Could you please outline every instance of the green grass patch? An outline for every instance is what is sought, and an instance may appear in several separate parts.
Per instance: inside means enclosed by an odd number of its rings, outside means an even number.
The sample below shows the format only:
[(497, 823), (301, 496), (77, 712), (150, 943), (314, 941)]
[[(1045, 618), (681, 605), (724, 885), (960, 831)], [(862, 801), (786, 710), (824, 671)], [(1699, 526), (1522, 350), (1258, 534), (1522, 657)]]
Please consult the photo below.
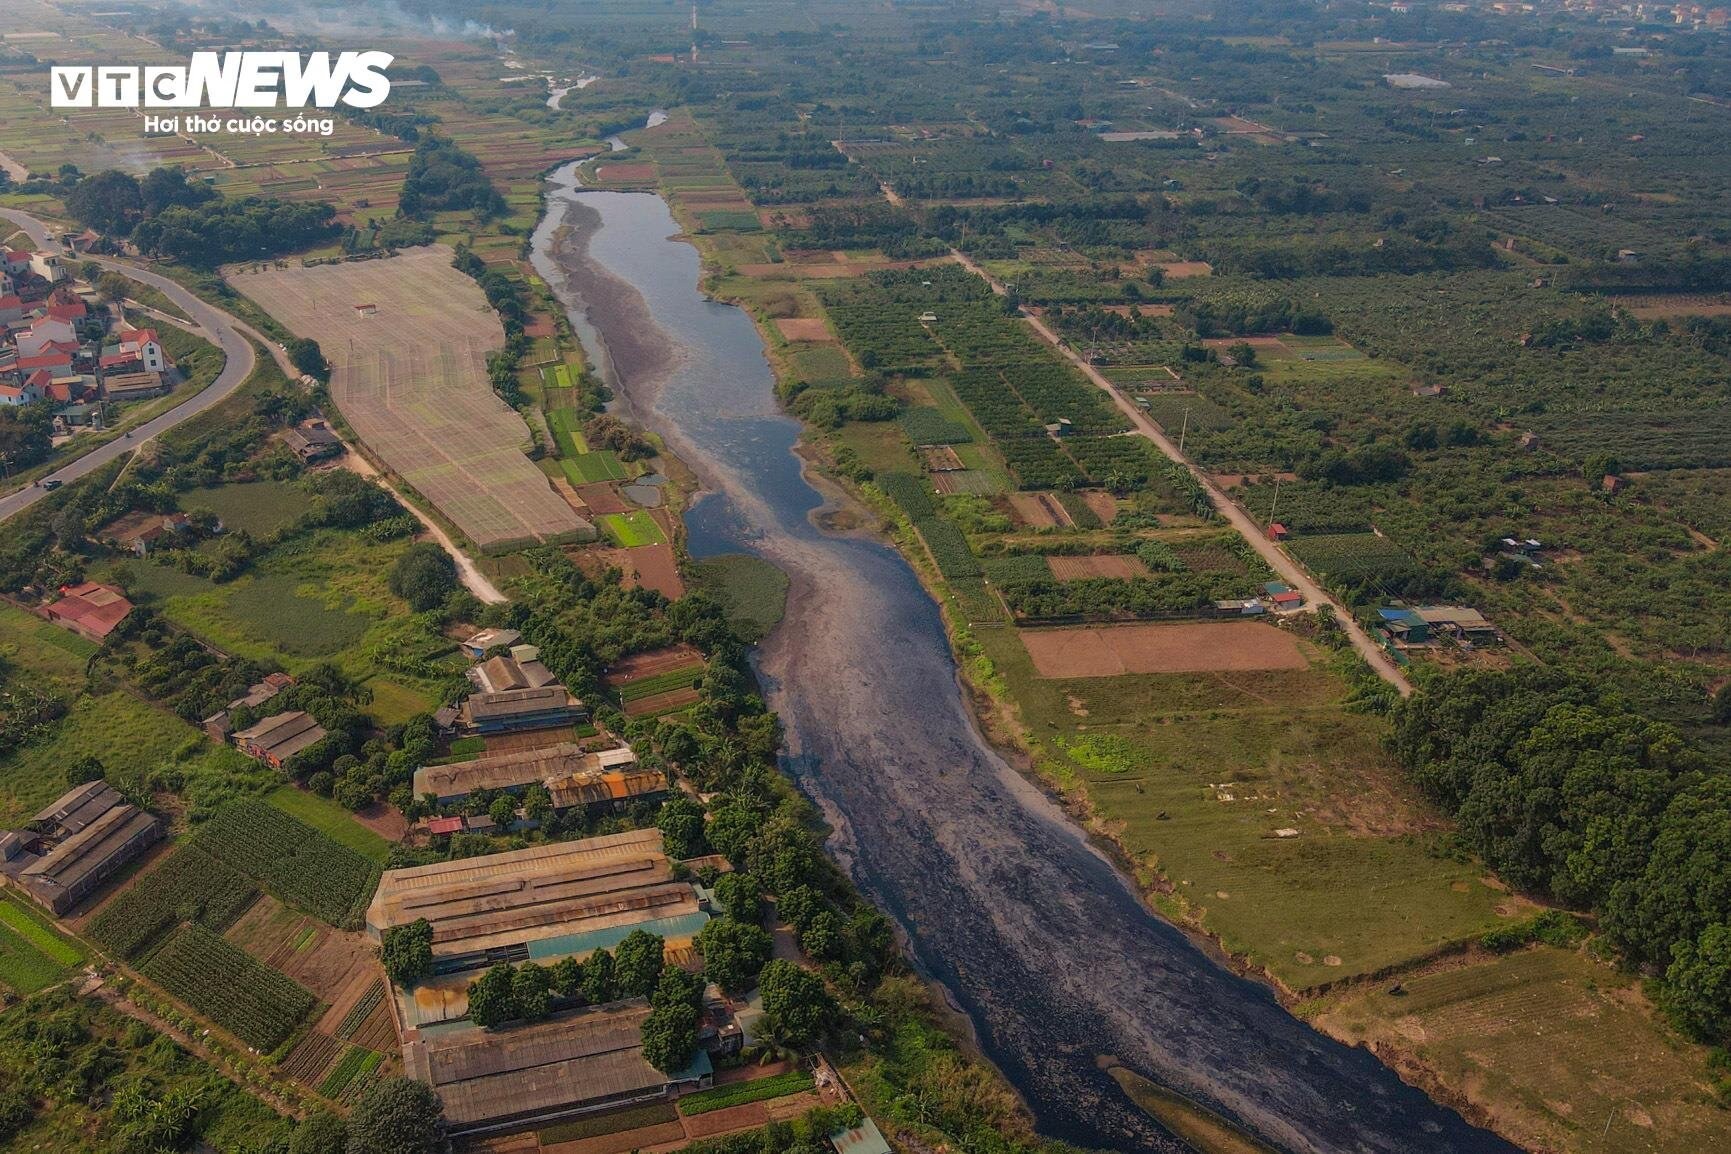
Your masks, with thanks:
[(328, 657), (358, 643), (367, 628), (366, 619), (299, 593), (300, 580), (287, 574), (268, 574), (239, 582), (228, 598), (228, 609), (232, 614), (248, 623), (254, 633), (268, 640), (284, 653), (307, 658)]
[(388, 858), (391, 846), (390, 842), (358, 821), (345, 809), (334, 801), (291, 785), (286, 785), (267, 795), (266, 799), (270, 804), (319, 831), (339, 843), (382, 865)]
[(729, 1084), (682, 1097), (677, 1102), (678, 1111), (684, 1116), (694, 1116), (730, 1107), (782, 1097), (811, 1090), (815, 1084), (813, 1077), (805, 1071), (791, 1071), (784, 1073), (750, 1081)]
[(599, 519), (602, 530), (614, 544), (625, 548), (655, 544), (665, 544), (667, 539), (659, 526), (647, 511), (637, 511), (629, 513), (602, 515)]
[(728, 622), (744, 641), (753, 644), (767, 635), (784, 617), (789, 581), (787, 575), (765, 559), (745, 554), (736, 554), (708, 558), (693, 565), (694, 585), (720, 602)]
[(0, 656), (8, 665), (55, 682), (74, 684), (82, 682), (86, 662), (98, 649), (97, 645), (74, 633), (7, 604), (0, 604)]
[(967, 426), (936, 408), (927, 406), (914, 406), (905, 410), (898, 419), (908, 438), (918, 445), (963, 444), (972, 441), (973, 437)]
[(218, 515), (227, 531), (244, 530), (256, 537), (266, 536), (291, 523), (312, 507), (311, 498), (300, 489), (278, 481), (246, 482), (190, 490), (180, 496), (179, 503), (183, 509), (208, 509)]
[(568, 480), (574, 485), (579, 485), (626, 479), (629, 474), (627, 469), (612, 450), (599, 450), (560, 458), (559, 463)]
[(21, 994), (29, 994), (63, 979), (70, 970), (84, 960), (85, 955), (75, 944), (50, 927), (45, 920), (16, 896), (0, 893), (0, 983)]
[(103, 761), (114, 783), (131, 791), (148, 792), (151, 775), (159, 770), (177, 779), (180, 791), (197, 809), (228, 793), (260, 788), (266, 782), (280, 781), (276, 773), (231, 749), (213, 744), (200, 731), (168, 713), (118, 691), (77, 699), (51, 736), (0, 759), (0, 828), (13, 826), (66, 791), (65, 767), (89, 755)]
[(365, 684), (374, 696), (366, 711), (380, 725), (386, 727), (399, 724), (419, 714), (432, 712), (433, 701), (424, 693), (383, 677), (368, 678)]

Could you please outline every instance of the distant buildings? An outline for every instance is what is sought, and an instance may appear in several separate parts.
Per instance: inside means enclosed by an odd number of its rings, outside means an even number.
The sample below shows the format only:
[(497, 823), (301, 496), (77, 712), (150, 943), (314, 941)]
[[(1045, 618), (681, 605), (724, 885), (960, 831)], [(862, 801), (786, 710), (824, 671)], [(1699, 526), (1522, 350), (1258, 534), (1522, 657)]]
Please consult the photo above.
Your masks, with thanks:
[(512, 629), (489, 628), (480, 631), (460, 643), (460, 648), (471, 660), (478, 661), (484, 658), (489, 651), (496, 648), (507, 648), (517, 645), (521, 639), (521, 633)]
[(487, 659), (467, 671), (468, 678), (481, 692), (498, 693), (521, 689), (539, 689), (557, 684), (557, 678), (539, 659), (539, 651), (535, 646), (513, 645), (508, 656), (498, 656)]
[(294, 684), (294, 679), (285, 673), (278, 672), (267, 675), (262, 681), (251, 686), (246, 694), (228, 703), (225, 709), (203, 720), (200, 725), (213, 740), (226, 741), (233, 732), (230, 720), (232, 712), (241, 709), (255, 709), (269, 701)]
[(306, 420), (283, 433), (284, 444), (304, 463), (312, 463), (342, 455), (346, 451), (343, 442), (324, 420)]
[(128, 802), (105, 781), (97, 780), (73, 788), (31, 819), (27, 830), (0, 834), (0, 869), (55, 915), (67, 914), (111, 877), (163, 837), (162, 821)]

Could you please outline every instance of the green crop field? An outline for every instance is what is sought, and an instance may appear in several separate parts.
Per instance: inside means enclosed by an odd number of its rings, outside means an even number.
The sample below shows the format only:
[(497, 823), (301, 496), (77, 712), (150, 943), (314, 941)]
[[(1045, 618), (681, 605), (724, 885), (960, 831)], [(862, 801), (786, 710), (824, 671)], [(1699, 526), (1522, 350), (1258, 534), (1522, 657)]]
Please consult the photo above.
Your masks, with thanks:
[(719, 1086), (682, 1097), (676, 1102), (681, 1115), (693, 1116), (740, 1105), (782, 1097), (811, 1090), (815, 1084), (813, 1077), (804, 1071), (791, 1071), (769, 1077)]
[(251, 880), (190, 843), (177, 848), (167, 859), (109, 902), (89, 926), (89, 936), (125, 959), (140, 958), (181, 921), (194, 921), (218, 933), (234, 922), (259, 893)]
[(75, 966), (84, 961), (84, 954), (75, 944), (50, 927), (45, 918), (12, 893), (0, 894), (0, 983), (20, 994), (29, 994), (62, 979)]
[(243, 799), (224, 806), (199, 830), (195, 843), (212, 856), (248, 876), (285, 904), (308, 912), (335, 926), (355, 925), (378, 880), (379, 865), (349, 846), (338, 842), (315, 827), (266, 802), (255, 799)]
[(602, 529), (613, 543), (622, 547), (630, 547), (666, 543), (667, 538), (648, 512), (640, 511), (631, 513), (602, 515), (599, 519)]
[(346, 810), (336, 802), (292, 785), (285, 785), (265, 797), (269, 803), (310, 826), (339, 843), (382, 865), (388, 859), (391, 843), (358, 821)]
[(146, 977), (247, 1044), (267, 1053), (281, 1045), (312, 1010), (317, 1000), (311, 992), (200, 925), (189, 923), (176, 932), (140, 969)]
[(559, 463), (569, 481), (574, 485), (578, 485), (626, 479), (630, 473), (612, 450), (598, 450), (560, 458)]

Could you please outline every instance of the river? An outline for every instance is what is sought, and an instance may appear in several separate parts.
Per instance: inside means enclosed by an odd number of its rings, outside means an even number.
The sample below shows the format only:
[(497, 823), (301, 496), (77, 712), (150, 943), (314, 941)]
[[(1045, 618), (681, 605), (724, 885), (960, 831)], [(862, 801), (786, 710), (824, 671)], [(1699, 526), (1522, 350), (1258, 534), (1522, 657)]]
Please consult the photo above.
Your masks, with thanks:
[(789, 735), (786, 766), (835, 827), (829, 848), (867, 895), (902, 925), (920, 969), (944, 985), (974, 1024), (982, 1049), (1023, 1093), (1043, 1133), (1090, 1147), (1145, 1151), (1185, 1149), (1128, 1101), (1096, 1063), (1102, 1054), (1224, 1114), (1288, 1151), (1511, 1152), (1514, 1148), (1405, 1085), (1368, 1052), (1336, 1044), (1288, 1015), (1265, 987), (1232, 974), (1146, 908), (1130, 884), (1048, 797), (1024, 779), (981, 739), (963, 695), (937, 607), (900, 556), (877, 540), (822, 530), (813, 515), (829, 503), (793, 453), (800, 426), (780, 411), (758, 333), (747, 314), (701, 295), (699, 258), (657, 195), (578, 190), (567, 166), (549, 182), (548, 213), (534, 237), (535, 267), (560, 296), (624, 414), (656, 430), (695, 472), (705, 491), (686, 514), (690, 550), (698, 557), (749, 550), (770, 560), (791, 576), (787, 618), (759, 649), (759, 672)]

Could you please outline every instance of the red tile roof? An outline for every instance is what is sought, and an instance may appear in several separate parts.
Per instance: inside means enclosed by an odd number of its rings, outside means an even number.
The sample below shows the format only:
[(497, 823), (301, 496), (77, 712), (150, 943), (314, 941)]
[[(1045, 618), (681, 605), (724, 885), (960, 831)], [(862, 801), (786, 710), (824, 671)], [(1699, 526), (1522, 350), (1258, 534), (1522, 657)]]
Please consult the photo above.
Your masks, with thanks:
[(49, 353), (43, 353), (36, 356), (19, 358), (17, 366), (20, 371), (27, 371), (42, 368), (70, 368), (72, 361), (70, 353), (62, 351), (57, 351)]
[(81, 632), (97, 637), (106, 637), (134, 607), (116, 588), (93, 582), (87, 582), (80, 585), (62, 589), (63, 597), (48, 607), (49, 618), (70, 623)]

